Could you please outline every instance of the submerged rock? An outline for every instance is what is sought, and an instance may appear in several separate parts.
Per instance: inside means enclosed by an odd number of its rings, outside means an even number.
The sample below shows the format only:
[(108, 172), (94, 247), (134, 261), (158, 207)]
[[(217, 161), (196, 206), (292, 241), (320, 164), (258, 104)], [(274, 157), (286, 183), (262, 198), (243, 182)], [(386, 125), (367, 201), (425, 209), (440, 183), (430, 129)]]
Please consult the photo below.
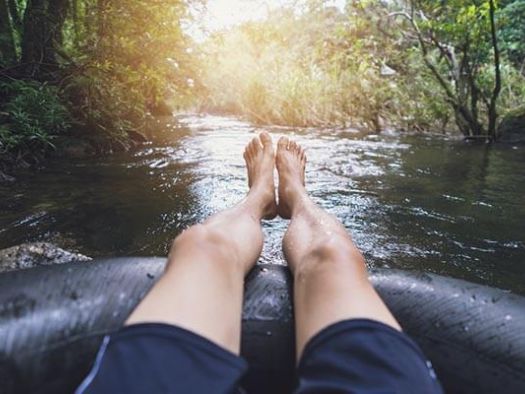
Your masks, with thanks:
[(3, 272), (21, 269), (25, 269), (43, 265), (63, 264), (73, 262), (82, 262), (89, 261), (92, 259), (81, 254), (69, 252), (52, 244), (43, 242), (37, 242), (35, 243), (27, 243), (0, 250), (0, 273)]

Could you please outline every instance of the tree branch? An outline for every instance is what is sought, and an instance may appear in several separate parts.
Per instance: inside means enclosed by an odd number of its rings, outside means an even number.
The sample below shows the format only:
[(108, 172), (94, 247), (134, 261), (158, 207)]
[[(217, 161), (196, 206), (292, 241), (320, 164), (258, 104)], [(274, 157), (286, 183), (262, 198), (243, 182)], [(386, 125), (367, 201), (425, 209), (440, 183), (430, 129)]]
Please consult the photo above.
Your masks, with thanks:
[(427, 47), (420, 29), (416, 22), (411, 15), (405, 12), (396, 12), (389, 14), (390, 17), (397, 16), (401, 16), (407, 19), (411, 24), (416, 34), (423, 56), (423, 61), (427, 67), (435, 77), (444, 90), (448, 98), (454, 103), (458, 104), (457, 99), (453, 93), (452, 90), (447, 82), (441, 75), (434, 64), (428, 59), (428, 49)]
[(493, 139), (496, 135), (496, 122), (498, 116), (496, 106), (498, 97), (501, 90), (501, 80), (500, 59), (500, 55), (497, 40), (497, 33), (495, 23), (495, 7), (494, 0), (489, 0), (489, 12), (492, 44), (494, 53), (494, 62), (495, 82), (494, 87), (490, 101), (489, 114), (489, 133)]
[(9, 11), (14, 25), (19, 31), (22, 27), (22, 21), (20, 15), (20, 13), (16, 0), (8, 0)]

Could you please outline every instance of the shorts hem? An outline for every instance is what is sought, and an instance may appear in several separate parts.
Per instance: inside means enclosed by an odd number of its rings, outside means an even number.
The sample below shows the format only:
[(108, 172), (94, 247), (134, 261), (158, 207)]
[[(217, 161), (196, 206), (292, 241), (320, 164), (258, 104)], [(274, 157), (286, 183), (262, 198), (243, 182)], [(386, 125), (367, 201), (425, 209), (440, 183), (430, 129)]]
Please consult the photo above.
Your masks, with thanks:
[(179, 342), (190, 344), (202, 351), (220, 359), (235, 367), (242, 370), (246, 370), (248, 366), (247, 362), (240, 356), (228, 350), (216, 343), (206, 338), (201, 335), (187, 329), (178, 326), (165, 323), (138, 323), (123, 327), (118, 331), (110, 336), (109, 347), (114, 343), (138, 336), (145, 337), (164, 337)]
[(299, 371), (311, 352), (313, 352), (317, 348), (336, 336), (345, 333), (350, 333), (355, 330), (364, 329), (370, 330), (371, 334), (375, 331), (380, 331), (396, 338), (404, 343), (416, 353), (422, 361), (426, 363), (427, 360), (419, 347), (407, 334), (379, 321), (365, 318), (357, 318), (353, 319), (347, 319), (329, 325), (314, 335), (307, 343), (304, 349), (298, 364)]

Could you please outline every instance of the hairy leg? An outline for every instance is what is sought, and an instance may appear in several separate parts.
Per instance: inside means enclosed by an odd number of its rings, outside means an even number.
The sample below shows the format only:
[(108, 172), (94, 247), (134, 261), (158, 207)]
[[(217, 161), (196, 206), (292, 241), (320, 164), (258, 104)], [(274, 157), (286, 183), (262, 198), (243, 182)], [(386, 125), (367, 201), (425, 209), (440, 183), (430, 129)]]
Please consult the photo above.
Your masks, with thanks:
[(168, 263), (164, 274), (127, 320), (126, 325), (147, 322), (160, 322), (172, 324), (191, 330), (236, 353), (240, 351), (241, 318), (244, 276), (256, 262), (262, 249), (263, 237), (260, 224), (261, 219), (274, 217), (276, 213), (275, 195), (273, 178), (274, 154), (270, 136), (266, 133), (262, 133), (259, 138), (254, 138), (247, 146), (244, 155), (247, 164), (250, 190), (246, 198), (235, 207), (212, 216), (202, 224), (194, 226), (184, 232), (175, 239), (168, 258)]
[(279, 174), (279, 214), (285, 218), (291, 218), (291, 222), (283, 240), (284, 253), (294, 277), (294, 301), (296, 325), (297, 353), (299, 358), (308, 340), (321, 330), (333, 323), (350, 318), (368, 318), (385, 323), (399, 330), (399, 325), (372, 286), (368, 279), (367, 270), (363, 256), (353, 243), (350, 235), (337, 219), (320, 208), (308, 197), (304, 185), (304, 173), (306, 158), (304, 151), (298, 144), (283, 137), (279, 140), (276, 157), (276, 163)]

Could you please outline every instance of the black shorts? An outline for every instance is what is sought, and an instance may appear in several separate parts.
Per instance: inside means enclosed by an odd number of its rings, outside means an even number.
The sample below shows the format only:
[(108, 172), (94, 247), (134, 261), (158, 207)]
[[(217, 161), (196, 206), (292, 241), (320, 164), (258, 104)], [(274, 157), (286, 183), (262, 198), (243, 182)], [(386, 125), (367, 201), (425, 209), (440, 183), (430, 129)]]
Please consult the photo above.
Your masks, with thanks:
[[(238, 383), (249, 367), (245, 360), (202, 337), (185, 329), (165, 324), (139, 324), (123, 328), (115, 334), (105, 337), (92, 370), (77, 390), (77, 394), (88, 393), (232, 393), (242, 392)], [(298, 366), (296, 393), (443, 393), (430, 364), (416, 344), (406, 335), (382, 323), (365, 319), (352, 319), (333, 324), (315, 335), (306, 346)]]

